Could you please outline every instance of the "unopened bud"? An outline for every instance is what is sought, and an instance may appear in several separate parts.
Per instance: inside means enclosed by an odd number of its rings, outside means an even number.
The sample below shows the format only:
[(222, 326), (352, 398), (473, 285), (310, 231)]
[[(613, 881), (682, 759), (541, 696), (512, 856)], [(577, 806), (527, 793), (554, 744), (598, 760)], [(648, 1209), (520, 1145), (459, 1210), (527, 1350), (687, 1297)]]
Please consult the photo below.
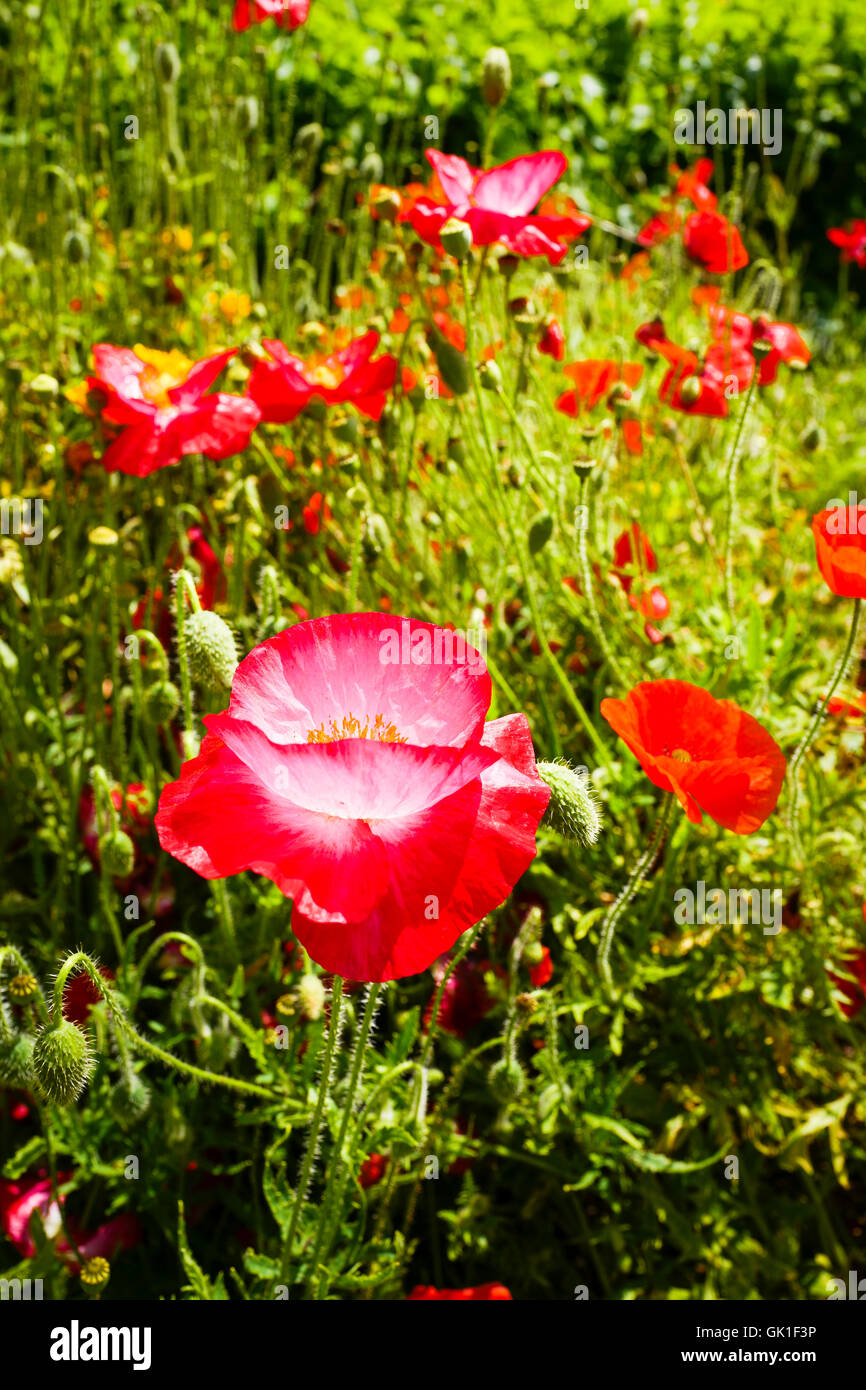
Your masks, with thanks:
[(234, 635), (228, 625), (215, 612), (208, 610), (198, 610), (186, 615), (185, 624), (185, 637), (191, 675), (196, 682), (208, 686), (229, 690), (238, 664)]
[(135, 861), (135, 848), (130, 836), (120, 829), (106, 834), (98, 840), (98, 850), (100, 863), (105, 873), (114, 878), (127, 878), (132, 871)]
[(299, 128), (296, 133), (294, 143), (296, 148), (310, 155), (317, 154), (324, 140), (323, 128), (319, 123), (313, 122)]
[(156, 727), (160, 727), (171, 722), (177, 714), (180, 707), (181, 699), (180, 693), (176, 685), (168, 680), (158, 680), (145, 692), (145, 706), (147, 714)]
[(506, 1103), (520, 1096), (524, 1088), (525, 1080), (523, 1072), (515, 1059), (502, 1058), (491, 1067), (488, 1078), (491, 1089), (496, 1099), (502, 1103)]
[(502, 47), (492, 47), (485, 53), (482, 63), (481, 89), (484, 100), (489, 106), (494, 107), (501, 105), (510, 90), (512, 78), (510, 60), (507, 52)]
[(33, 1082), (33, 1062), (34, 1038), (28, 1034), (20, 1034), (10, 1040), (0, 1041), (0, 1082), (17, 1089), (28, 1090)]
[(64, 254), (70, 264), (81, 264), (89, 259), (90, 251), (89, 243), (86, 237), (78, 231), (72, 230), (64, 237), (63, 248)]
[(73, 1022), (63, 1019), (59, 1023), (50, 1025), (37, 1035), (33, 1051), (33, 1070), (38, 1090), (47, 1099), (61, 1106), (71, 1105), (78, 1098), (90, 1079), (94, 1065), (89, 1039)]
[(472, 231), (468, 224), (452, 216), (445, 222), (440, 231), (440, 241), (444, 250), (459, 262), (465, 261), (472, 249)]
[(165, 86), (172, 86), (177, 80), (181, 71), (181, 63), (177, 49), (173, 43), (167, 42), (157, 44), (154, 51), (154, 65), (157, 78), (160, 83)]
[(600, 833), (602, 822), (593, 787), (586, 773), (576, 771), (564, 763), (540, 762), (535, 765), (539, 774), (552, 793), (543, 819), (555, 830), (564, 837), (576, 841), (585, 846), (595, 845)]

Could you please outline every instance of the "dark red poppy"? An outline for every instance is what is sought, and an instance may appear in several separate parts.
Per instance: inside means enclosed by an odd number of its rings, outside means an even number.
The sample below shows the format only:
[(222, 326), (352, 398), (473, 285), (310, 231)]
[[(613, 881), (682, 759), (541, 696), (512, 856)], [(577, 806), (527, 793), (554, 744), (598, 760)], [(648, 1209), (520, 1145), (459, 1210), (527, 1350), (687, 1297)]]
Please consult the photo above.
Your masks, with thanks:
[(359, 1174), (359, 1184), (366, 1189), (379, 1183), (387, 1170), (388, 1162), (387, 1157), (381, 1154), (373, 1153), (362, 1163)]
[(565, 337), (562, 327), (555, 318), (550, 318), (544, 326), (538, 344), (538, 351), (543, 354), (551, 356), (555, 361), (562, 361), (565, 353)]
[(534, 988), (540, 988), (550, 982), (554, 972), (550, 949), (542, 945), (542, 953), (540, 961), (529, 966), (529, 974), (531, 982)]
[(841, 1012), (849, 1019), (855, 1017), (861, 1010), (866, 1002), (866, 949), (856, 949), (845, 955), (839, 962), (839, 966), (846, 974), (840, 975), (828, 969), (828, 974), (831, 981), (846, 998), (846, 1002), (840, 1004)]
[(729, 700), (718, 700), (700, 687), (673, 679), (639, 683), (624, 699), (604, 699), (600, 706), (601, 714), (634, 753), (650, 780), (658, 787), (675, 794), (691, 822), (700, 824), (703, 811), (725, 828), (741, 835), (757, 831), (775, 808), (785, 775), (786, 759), (776, 742), (757, 720)]

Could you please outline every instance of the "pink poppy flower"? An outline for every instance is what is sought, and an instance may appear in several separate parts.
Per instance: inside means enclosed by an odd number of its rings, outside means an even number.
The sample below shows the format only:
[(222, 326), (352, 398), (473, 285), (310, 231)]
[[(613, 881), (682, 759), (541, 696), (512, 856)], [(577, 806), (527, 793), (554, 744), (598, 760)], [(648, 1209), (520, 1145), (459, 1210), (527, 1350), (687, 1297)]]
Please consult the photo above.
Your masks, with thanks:
[[(59, 1202), (52, 1197), (50, 1179), (45, 1177), (34, 1181), (25, 1179), (17, 1182), (0, 1181), (0, 1221), (5, 1236), (22, 1256), (29, 1258), (35, 1255), (36, 1249), (30, 1227), (31, 1220), (36, 1212), (48, 1238), (54, 1241), (55, 1252), (74, 1270), (79, 1264), (62, 1230), (60, 1208), (65, 1202), (65, 1195), (61, 1194)], [(84, 1260), (99, 1256), (111, 1260), (120, 1249), (129, 1249), (141, 1240), (141, 1231), (139, 1221), (132, 1213), (123, 1213), (89, 1233), (81, 1231), (72, 1225), (71, 1232)], [(57, 1180), (59, 1186), (69, 1180), (71, 1173), (58, 1173)]]
[(291, 931), (321, 967), (355, 981), (383, 981), (421, 972), (452, 945), (466, 928), (503, 902), (535, 856), (535, 833), (550, 795), (537, 770), (526, 716), (518, 713), (485, 723), (493, 687), (484, 661), (460, 636), (429, 624), (378, 612), (323, 617), (295, 625), (255, 648), (236, 670), (229, 709), (204, 720), (208, 731), (200, 752), (163, 791), (155, 821), (162, 847), (208, 880), (251, 870), (270, 878), (293, 903)]
[(373, 358), (380, 336), (372, 330), (330, 355), (305, 361), (290, 353), (282, 341), (266, 339), (262, 342), (272, 361), (258, 361), (252, 371), (248, 385), (248, 394), (261, 411), (262, 420), (271, 423), (289, 423), (316, 397), (329, 405), (350, 403), (362, 414), (374, 420), (380, 419), (389, 390), (393, 387), (396, 377), (397, 361), (390, 353)]
[(278, 26), (292, 31), (306, 24), (310, 8), (311, 0), (237, 0), (233, 16), (232, 27), (237, 32), (245, 31), (252, 24), (260, 24), (272, 17)]
[(254, 402), (243, 397), (221, 393), (204, 395), (234, 354), (233, 348), (194, 363), (178, 352), (164, 353), (137, 345), (133, 350), (102, 343), (93, 348), (96, 375), (87, 379), (87, 389), (104, 397), (102, 420), (124, 427), (100, 460), (107, 471), (142, 477), (177, 462), (185, 455), (200, 453), (219, 460), (245, 449), (261, 415)]
[(531, 216), (532, 210), (567, 168), (567, 160), (561, 152), (547, 151), (519, 157), (487, 171), (473, 168), (463, 158), (428, 149), (427, 157), (437, 177), (446, 201), (442, 204), (429, 197), (418, 197), (410, 214), (410, 222), (420, 239), (438, 248), (440, 227), (452, 216), (470, 226), (474, 246), (502, 245), (515, 255), (527, 257), (543, 255), (553, 264), (559, 264), (567, 253), (568, 245), (586, 230), (592, 220), (582, 214), (567, 216), (545, 215)]

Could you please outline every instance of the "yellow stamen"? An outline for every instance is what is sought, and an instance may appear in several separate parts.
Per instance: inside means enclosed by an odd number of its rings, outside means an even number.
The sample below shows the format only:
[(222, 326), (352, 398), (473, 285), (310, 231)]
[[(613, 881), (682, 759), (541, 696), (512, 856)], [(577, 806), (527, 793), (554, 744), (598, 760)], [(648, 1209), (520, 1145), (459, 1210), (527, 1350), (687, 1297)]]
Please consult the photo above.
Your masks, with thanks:
[(377, 714), (371, 723), (368, 715), (363, 725), (350, 712), (338, 722), (334, 719), (329, 720), (327, 730), (324, 722), (307, 733), (307, 743), (324, 743), (358, 738), (393, 743), (407, 743), (409, 738), (400, 734), (393, 723), (387, 722), (382, 714)]

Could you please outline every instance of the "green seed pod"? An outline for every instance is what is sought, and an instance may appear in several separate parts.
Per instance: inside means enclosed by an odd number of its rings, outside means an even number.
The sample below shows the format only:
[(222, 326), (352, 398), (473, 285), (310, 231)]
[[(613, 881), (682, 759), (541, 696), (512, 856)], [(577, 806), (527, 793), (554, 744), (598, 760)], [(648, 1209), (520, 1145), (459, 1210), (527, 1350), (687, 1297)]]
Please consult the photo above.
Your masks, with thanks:
[(690, 406), (695, 404), (700, 397), (702, 388), (700, 380), (694, 376), (690, 376), (685, 379), (680, 388), (680, 394), (682, 401), (685, 406)]
[(105, 835), (98, 841), (98, 850), (101, 865), (105, 873), (112, 877), (125, 878), (132, 872), (135, 860), (135, 847), (129, 836), (122, 829)]
[(79, 231), (73, 230), (64, 236), (63, 249), (64, 255), (70, 264), (80, 264), (86, 262), (90, 255), (90, 248), (88, 238)]
[(515, 1059), (502, 1058), (492, 1066), (488, 1075), (488, 1080), (494, 1096), (498, 1101), (504, 1104), (519, 1097), (523, 1091), (525, 1083), (524, 1075), (521, 1068)]
[(198, 683), (229, 690), (238, 662), (234, 635), (226, 623), (214, 612), (207, 610), (199, 610), (185, 616), (185, 633), (190, 672), (194, 681)]
[(365, 519), (362, 537), (362, 547), (365, 559), (368, 565), (372, 565), (389, 547), (391, 543), (390, 532), (384, 519), (379, 513), (369, 513)]
[(174, 683), (168, 680), (159, 680), (145, 691), (145, 707), (148, 716), (157, 727), (170, 723), (179, 711), (181, 700), (180, 693)]
[(468, 224), (454, 217), (449, 217), (440, 230), (440, 241), (444, 250), (459, 262), (464, 262), (470, 254), (473, 242), (471, 229)]
[(458, 396), (466, 394), (470, 390), (471, 378), (467, 357), (451, 344), (438, 328), (431, 328), (430, 342), (439, 371), (446, 384), (453, 393)]
[(484, 100), (490, 107), (497, 107), (503, 103), (510, 89), (512, 78), (510, 60), (507, 52), (499, 47), (492, 47), (486, 52), (482, 61), (481, 89)]
[(163, 86), (171, 86), (175, 84), (181, 72), (181, 63), (177, 49), (173, 43), (167, 42), (157, 44), (154, 51), (154, 65), (157, 79)]
[(34, 1038), (28, 1034), (20, 1034), (10, 1041), (0, 1042), (0, 1082), (18, 1089), (29, 1089), (33, 1082), (33, 1064)]
[(574, 770), (565, 763), (543, 762), (535, 764), (539, 775), (551, 789), (551, 796), (544, 817), (545, 822), (565, 838), (575, 840), (585, 846), (595, 845), (601, 830), (602, 822), (594, 790), (586, 772)]
[(67, 1106), (76, 1101), (89, 1081), (95, 1064), (88, 1036), (70, 1021), (63, 1019), (59, 1023), (50, 1025), (38, 1034), (33, 1051), (33, 1068), (37, 1089), (47, 1099), (61, 1106)]
[(484, 389), (495, 392), (501, 391), (503, 383), (501, 371), (495, 360), (487, 360), (480, 366), (479, 373), (480, 383)]
[(111, 1090), (108, 1103), (111, 1113), (121, 1127), (125, 1129), (133, 1126), (146, 1114), (150, 1106), (150, 1090), (137, 1074), (128, 1081), (125, 1079), (117, 1083)]
[(309, 155), (316, 155), (321, 148), (324, 138), (324, 133), (321, 124), (313, 122), (300, 127), (296, 133), (294, 142), (295, 148)]
[(537, 554), (545, 547), (553, 534), (554, 520), (550, 512), (542, 511), (534, 519), (530, 527), (528, 538), (528, 547), (531, 555)]

